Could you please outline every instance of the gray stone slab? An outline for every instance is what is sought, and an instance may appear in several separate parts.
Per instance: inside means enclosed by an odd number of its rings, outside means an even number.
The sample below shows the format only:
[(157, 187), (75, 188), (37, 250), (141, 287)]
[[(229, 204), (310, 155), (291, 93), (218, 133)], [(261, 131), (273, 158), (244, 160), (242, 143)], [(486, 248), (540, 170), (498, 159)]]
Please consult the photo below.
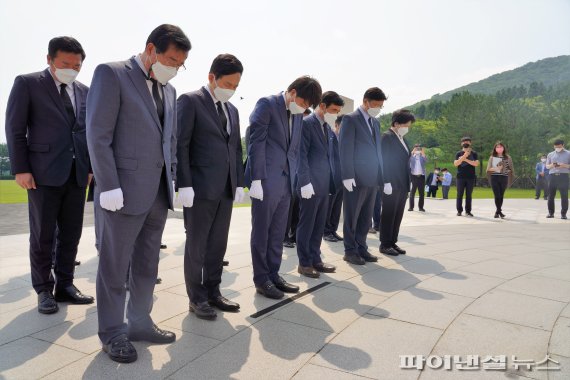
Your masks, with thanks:
[(49, 342), (86, 354), (90, 354), (101, 350), (101, 343), (97, 334), (98, 328), (97, 313), (90, 313), (87, 316), (64, 322), (55, 326), (37, 333), (31, 336), (44, 341)]
[(444, 272), (438, 275), (425, 280), (418, 284), (418, 288), (426, 289), (434, 291), (439, 291), (473, 298), (477, 298), (491, 289), (504, 282), (506, 280), (488, 276), (456, 270), (449, 272)]
[(365, 315), (347, 328), (313, 358), (309, 363), (364, 376), (379, 379), (416, 379), (419, 374), (415, 371), (407, 371), (399, 369), (400, 359), (399, 355), (409, 354), (428, 355), (443, 331), (437, 329), (370, 315)]
[(570, 264), (570, 254), (566, 257), (564, 257), (534, 252), (536, 253), (529, 253), (521, 255), (515, 255), (507, 257), (501, 260), (525, 264), (540, 268), (544, 268), (561, 265), (566, 265)]
[(340, 332), (359, 317), (387, 298), (384, 297), (361, 292), (355, 287), (350, 289), (334, 286), (329, 286), (321, 290), (317, 291), (298, 301), (277, 311), (272, 317), (278, 319), (331, 332)]
[(293, 378), (295, 380), (307, 380), (324, 379), (347, 380), (360, 380), (367, 379), (367, 377), (359, 376), (355, 375), (345, 372), (324, 367), (311, 364), (307, 364), (298, 372), (297, 372)]
[[(4, 345), (0, 346), (0, 377), (3, 379), (36, 379), (64, 367), (86, 355), (82, 353), (36, 339), (28, 337), (24, 337)], [(75, 373), (76, 379), (78, 374)]]
[(570, 358), (570, 318), (560, 317), (557, 321), (551, 336), (549, 348), (549, 353), (551, 353), (563, 356)]
[(540, 276), (544, 277), (557, 279), (561, 280), (570, 281), (570, 263), (565, 265), (560, 265), (535, 271), (532, 274), (536, 276)]
[(570, 302), (570, 282), (561, 280), (531, 275), (525, 275), (506, 282), (497, 288), (500, 289), (538, 297), (564, 302)]
[(528, 265), (520, 264), (525, 262), (524, 260), (510, 261), (512, 262), (507, 261), (509, 258), (503, 259), (494, 259), (460, 267), (462, 271), (481, 274), (506, 279), (511, 279), (527, 273), (535, 271), (537, 267)]
[(499, 290), (493, 290), (482, 296), (466, 309), (465, 313), (493, 319), (551, 331), (561, 311), (565, 307), (565, 303)]
[[(553, 369), (548, 371), (548, 380), (568, 380), (570, 377), (570, 358), (562, 356), (556, 355), (551, 355), (549, 356), (559, 364), (553, 363), (548, 364), (549, 369), (551, 368)], [(555, 368), (560, 368), (559, 370), (555, 370)]]
[(458, 315), (470, 304), (475, 300), (471, 298), (440, 292), (427, 292), (426, 290), (415, 287), (411, 287), (393, 296), (387, 300), (379, 304), (368, 312), (370, 314), (387, 317), (393, 319), (425, 326), (432, 327), (444, 330), (453, 320)]
[(475, 248), (469, 249), (458, 250), (446, 253), (436, 255), (435, 258), (444, 258), (451, 259), (473, 263), (491, 260), (501, 256), (501, 255), (483, 250), (479, 248)]
[(271, 318), (267, 318), (241, 331), (207, 353), (184, 367), (172, 375), (171, 379), (225, 379), (229, 378), (238, 379), (270, 378), (275, 379), (289, 379), (319, 350), (325, 345), (332, 336), (331, 333)]
[(100, 350), (58, 371), (49, 374), (45, 379), (50, 380), (75, 379), (80, 378), (86, 380), (91, 379), (95, 380), (104, 379), (164, 379), (185, 365), (216, 346), (219, 342), (205, 337), (180, 331), (174, 330), (177, 335), (176, 342), (166, 345), (152, 345), (142, 342), (133, 342), (138, 354), (138, 359), (135, 363), (119, 364), (109, 359), (106, 353)]
[(389, 268), (396, 268), (405, 270), (413, 274), (426, 275), (426, 276), (437, 275), (443, 272), (459, 268), (471, 264), (468, 262), (462, 261), (435, 256), (424, 258), (420, 257), (389, 266)]
[(387, 268), (380, 268), (378, 270), (366, 273), (360, 277), (356, 277), (350, 280), (350, 282), (343, 281), (338, 283), (338, 286), (350, 288), (355, 287), (361, 291), (384, 296), (389, 296), (400, 291), (416, 284), (426, 278), (428, 276), (420, 275), (414, 275), (404, 270)]

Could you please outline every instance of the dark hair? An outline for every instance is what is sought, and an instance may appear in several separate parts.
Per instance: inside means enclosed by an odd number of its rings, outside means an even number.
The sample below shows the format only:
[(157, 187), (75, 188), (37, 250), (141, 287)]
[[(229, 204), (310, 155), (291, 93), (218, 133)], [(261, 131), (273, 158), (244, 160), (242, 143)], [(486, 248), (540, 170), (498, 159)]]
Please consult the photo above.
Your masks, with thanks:
[(56, 57), (58, 50), (66, 53), (80, 54), (83, 62), (85, 59), (86, 55), (81, 45), (77, 40), (72, 37), (64, 36), (52, 38), (49, 42), (48, 47), (48, 54), (52, 59)]
[(564, 145), (564, 141), (561, 139), (556, 139), (553, 144), (554, 145)]
[(153, 30), (147, 39), (146, 44), (153, 43), (155, 46), (158, 54), (166, 52), (171, 45), (174, 45), (175, 49), (187, 52), (191, 49), (191, 44), (188, 38), (181, 29), (177, 26), (169, 24), (162, 24)]
[(296, 89), (296, 96), (301, 98), (307, 102), (314, 108), (316, 108), (321, 100), (322, 92), (321, 86), (317, 80), (308, 76), (303, 76), (298, 78), (289, 85), (287, 89), (288, 93), (289, 92)]
[(336, 124), (340, 125), (344, 116), (345, 115), (341, 115), (337, 116), (337, 117), (335, 121), (335, 125)]
[(507, 146), (506, 148), (505, 144), (500, 141), (497, 141), (494, 145), (490, 156), (497, 157), (496, 149), (499, 145), (503, 147), (504, 148), (503, 155), (504, 157), (508, 157)]
[(461, 140), (462, 143), (466, 141), (472, 142), (470, 141), (472, 141), (470, 137), (468, 136), (464, 136)]
[(364, 95), (363, 100), (381, 101), (386, 100), (387, 100), (387, 98), (385, 94), (380, 88), (376, 87), (372, 87), (367, 90), (366, 91)]
[(421, 146), (421, 144), (417, 143), (415, 145), (414, 143), (414, 148), (420, 148)]
[(440, 171), (442, 170), (438, 167), (436, 167), (435, 169), (434, 167), (434, 172), (436, 170)]
[(210, 68), (210, 73), (212, 73), (216, 79), (226, 75), (231, 75), (236, 73), (243, 74), (243, 66), (241, 62), (234, 55), (228, 54), (220, 54), (214, 59)]
[(415, 122), (415, 116), (409, 110), (405, 109), (399, 109), (401, 110), (394, 111), (392, 115), (392, 121), (391, 125), (394, 126), (395, 123), (401, 124), (405, 124), (411, 121), (412, 123)]
[(310, 108), (306, 108), (304, 112), (303, 113), (304, 116), (307, 116), (311, 114), (312, 112)]
[(448, 169), (447, 168), (443, 168), (443, 169), (440, 170), (442, 171), (448, 171)]
[(321, 103), (324, 103), (326, 107), (328, 107), (333, 104), (341, 107), (344, 106), (344, 102), (342, 98), (335, 92), (333, 91), (328, 91), (322, 94)]

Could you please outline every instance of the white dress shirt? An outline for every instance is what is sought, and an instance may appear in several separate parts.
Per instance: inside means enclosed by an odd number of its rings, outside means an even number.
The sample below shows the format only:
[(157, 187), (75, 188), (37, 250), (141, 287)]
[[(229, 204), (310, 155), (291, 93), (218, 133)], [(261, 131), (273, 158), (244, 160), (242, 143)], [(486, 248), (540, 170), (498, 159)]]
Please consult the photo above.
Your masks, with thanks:
[[(225, 102), (221, 102), (222, 108), (223, 111), (226, 117), (227, 122), (226, 125), (226, 130), (229, 136), (231, 133), (231, 125), (230, 120)], [(210, 89), (209, 85), (207, 85), (203, 88), (207, 89), (208, 93), (209, 93), (214, 104), (214, 108), (215, 108), (217, 112), (217, 104), (216, 104), (219, 100), (216, 99), (214, 94), (213, 93)]]
[[(148, 75), (148, 73), (141, 59), (140, 54), (136, 56), (135, 57), (135, 61), (136, 61), (143, 72), (145, 76), (146, 82), (152, 99), (155, 106), (156, 108), (156, 102), (154, 101), (154, 97), (152, 93), (152, 88), (153, 84), (151, 80), (150, 79), (146, 79)], [(162, 100), (163, 97), (163, 87), (161, 83), (159, 81), (158, 85), (159, 91), (159, 95)]]
[[(66, 85), (66, 90), (71, 100), (71, 101), (75, 115), (77, 115), (76, 107), (76, 103), (74, 93), (74, 89), (73, 82), (68, 85)], [(55, 83), (58, 93), (62, 94), (61, 93), (61, 84), (62, 84), (51, 71), (50, 69), (49, 71)]]

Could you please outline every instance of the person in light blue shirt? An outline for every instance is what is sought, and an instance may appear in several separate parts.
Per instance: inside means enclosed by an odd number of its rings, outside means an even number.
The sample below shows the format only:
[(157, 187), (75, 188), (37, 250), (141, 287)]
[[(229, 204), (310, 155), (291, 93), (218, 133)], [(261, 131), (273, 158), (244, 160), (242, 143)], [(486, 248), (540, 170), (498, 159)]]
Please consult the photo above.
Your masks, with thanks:
[(447, 168), (443, 168), (442, 171), (443, 180), (442, 181), (442, 185), (443, 199), (448, 199), (449, 190), (451, 186), (452, 180), (452, 175), (448, 170)]

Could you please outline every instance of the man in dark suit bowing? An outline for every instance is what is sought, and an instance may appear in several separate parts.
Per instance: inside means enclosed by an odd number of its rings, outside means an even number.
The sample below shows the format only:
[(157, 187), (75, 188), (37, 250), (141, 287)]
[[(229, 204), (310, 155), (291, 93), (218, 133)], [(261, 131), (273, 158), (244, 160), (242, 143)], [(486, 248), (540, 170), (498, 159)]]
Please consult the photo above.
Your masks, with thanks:
[[(75, 80), (86, 56), (80, 43), (72, 37), (56, 37), (49, 42), (47, 59), (49, 67), (40, 72), (18, 76), (15, 80), (7, 105), (6, 116), (6, 134), (12, 169), (18, 185), (28, 190), (30, 235), (30, 257), (32, 284), (38, 295), (38, 312), (49, 315), (58, 311), (57, 302), (69, 302), (75, 304), (93, 304), (93, 297), (84, 295), (73, 285), (75, 260), (82, 231), (86, 189), (92, 176), (86, 140), (85, 122), (88, 87)], [(57, 236), (55, 248), (54, 278), (51, 273), (54, 236)], [(58, 233), (54, 234), (57, 226)], [(53, 292), (55, 286), (55, 298)]]
[(199, 319), (216, 319), (216, 312), (212, 307), (225, 311), (238, 311), (240, 306), (222, 296), (219, 287), (221, 280), (224, 256), (226, 252), (233, 202), (241, 203), (244, 196), (244, 174), (238, 109), (229, 102), (239, 84), (243, 70), (241, 62), (232, 54), (221, 54), (216, 57), (212, 63), (208, 77), (208, 84), (200, 89), (180, 96), (178, 100), (178, 140), (177, 144), (178, 169), (177, 182), (179, 190), (179, 199), (184, 207), (184, 218), (186, 230), (186, 241), (184, 261), (184, 268), (187, 292), (190, 299), (190, 311), (194, 312)]
[(320, 277), (320, 272), (331, 273), (335, 271), (335, 266), (322, 262), (320, 247), (328, 212), (328, 203), (329, 195), (336, 193), (333, 173), (334, 159), (329, 150), (331, 127), (334, 123), (344, 103), (343, 99), (335, 92), (329, 91), (324, 93), (319, 105), (312, 114), (303, 119), (300, 148), (297, 171), (297, 182), (296, 189), (300, 199), (300, 205), (299, 222), (297, 228), (297, 252), (299, 259), (298, 273), (308, 277), (315, 278)]
[(411, 171), (409, 163), (410, 155), (410, 149), (403, 137), (408, 131), (415, 119), (414, 115), (409, 110), (398, 110), (393, 113), (391, 128), (382, 135), (381, 139), (382, 153), (384, 165), (384, 191), (380, 229), (380, 252), (389, 255), (394, 256), (407, 253), (397, 245), (399, 231), (411, 183)]
[(251, 248), (254, 273), (254, 282), (257, 292), (269, 298), (278, 299), (284, 297), (284, 292), (296, 293), (300, 288), (287, 282), (279, 274), (283, 250), (282, 244), (286, 229), (292, 192), (294, 191), (294, 178), (297, 165), (301, 135), (302, 114), (310, 106), (316, 107), (320, 102), (322, 91), (319, 82), (307, 76), (303, 76), (291, 83), (285, 92), (259, 99), (250, 117), (250, 142), (248, 148), (248, 160), (246, 170), (246, 182), (250, 189), (249, 194), (252, 199), (252, 219)]
[(343, 204), (344, 224), (343, 228), (345, 253), (344, 260), (355, 265), (363, 265), (367, 262), (376, 262), (379, 258), (369, 253), (366, 241), (367, 235), (370, 225), (377, 189), (384, 184), (382, 158), (380, 142), (380, 127), (377, 119), (386, 97), (383, 91), (376, 87), (366, 90), (363, 99), (363, 104), (355, 111), (343, 117), (341, 126), (339, 143), (342, 175), (344, 190)]

